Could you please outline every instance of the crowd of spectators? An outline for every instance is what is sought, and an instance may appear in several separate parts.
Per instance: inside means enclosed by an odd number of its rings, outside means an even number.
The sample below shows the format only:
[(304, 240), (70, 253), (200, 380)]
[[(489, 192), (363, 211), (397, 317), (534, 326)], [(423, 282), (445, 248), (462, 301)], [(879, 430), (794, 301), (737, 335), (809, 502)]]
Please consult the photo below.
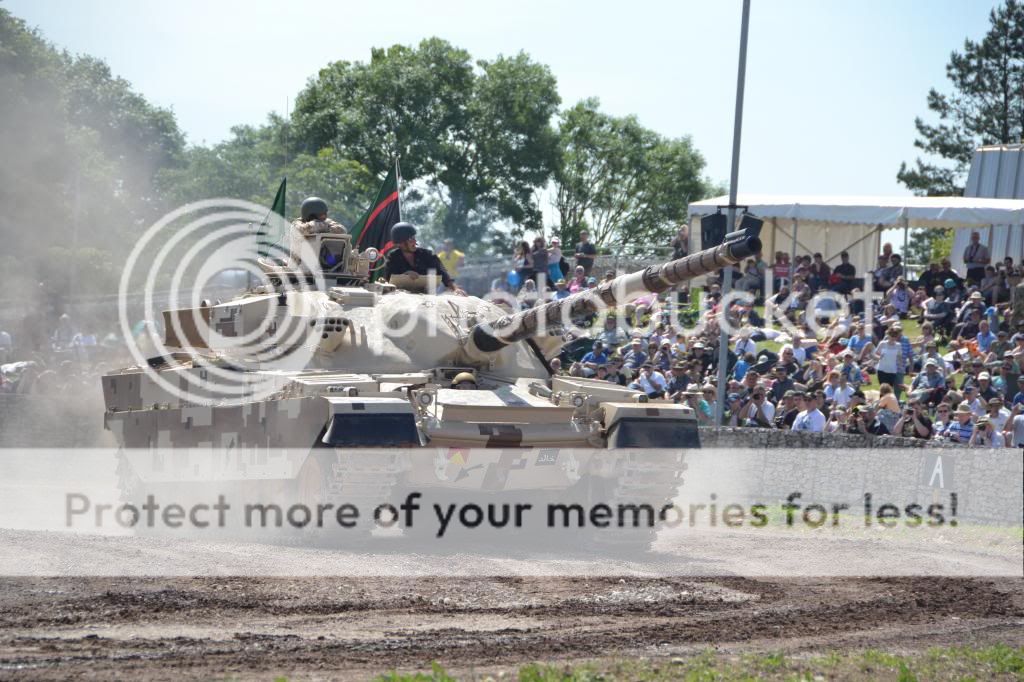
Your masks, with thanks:
[[(754, 304), (734, 304), (724, 313), (735, 333), (729, 337), (726, 396), (721, 425), (832, 433), (836, 432), (950, 441), (974, 447), (1024, 446), (1024, 316), (1010, 308), (1010, 294), (1024, 273), (1011, 259), (971, 271), (981, 279), (958, 275), (947, 259), (928, 265), (917, 278), (908, 277), (902, 257), (886, 243), (874, 269), (859, 276), (845, 252), (833, 268), (819, 254), (799, 255), (792, 264), (785, 253), (777, 253), (771, 266), (759, 254), (735, 268), (735, 286), (756, 296)], [(702, 424), (715, 423), (721, 288), (713, 278), (706, 287), (698, 325), (680, 325), (682, 309), (672, 295), (648, 296), (596, 320), (585, 339), (569, 346), (555, 365), (558, 372), (615, 383), (642, 391), (650, 397), (691, 405)], [(811, 298), (825, 290), (838, 294), (850, 304), (835, 307), (826, 324), (811, 325), (807, 316), (821, 315)], [(562, 282), (549, 297), (559, 297), (597, 282), (580, 271), (567, 288)], [(528, 284), (520, 294), (520, 305), (527, 307), (546, 297)], [(870, 307), (863, 302), (864, 278), (869, 278), (876, 294)]]
[(97, 378), (111, 362), (116, 360), (127, 361), (124, 344), (113, 331), (103, 335), (96, 333), (95, 325), (74, 323), (70, 314), (63, 313), (50, 323), (45, 315), (33, 314), (17, 323), (0, 329), (0, 394), (71, 395), (80, 394), (82, 388), (96, 388)]
[(549, 300), (558, 292), (574, 293), (582, 288), (596, 285), (597, 281), (591, 274), (597, 255), (596, 246), (591, 242), (589, 233), (585, 230), (580, 232), (579, 240), (571, 254), (563, 250), (560, 237), (553, 237), (549, 240), (537, 235), (532, 244), (523, 240), (513, 248), (512, 267), (506, 280), (493, 282), (491, 290), (510, 292), (514, 294), (525, 294), (525, 298), (531, 306), (537, 299), (538, 284), (546, 294), (545, 298)]

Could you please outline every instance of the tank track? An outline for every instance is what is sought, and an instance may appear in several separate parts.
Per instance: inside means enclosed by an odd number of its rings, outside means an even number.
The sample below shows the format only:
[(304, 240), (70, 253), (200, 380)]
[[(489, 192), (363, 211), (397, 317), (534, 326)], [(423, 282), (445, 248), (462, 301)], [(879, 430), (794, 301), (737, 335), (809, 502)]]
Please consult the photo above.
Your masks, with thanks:
[[(678, 450), (670, 453), (628, 452), (614, 479), (604, 479), (604, 487), (599, 487), (598, 494), (603, 502), (615, 509), (621, 504), (650, 504), (657, 512), (664, 505), (672, 502), (683, 482), (683, 473), (687, 467), (684, 461), (684, 451)], [(621, 528), (615, 527), (592, 529), (591, 540), (597, 547), (615, 551), (648, 551), (657, 536), (658, 528), (657, 522), (654, 527)]]

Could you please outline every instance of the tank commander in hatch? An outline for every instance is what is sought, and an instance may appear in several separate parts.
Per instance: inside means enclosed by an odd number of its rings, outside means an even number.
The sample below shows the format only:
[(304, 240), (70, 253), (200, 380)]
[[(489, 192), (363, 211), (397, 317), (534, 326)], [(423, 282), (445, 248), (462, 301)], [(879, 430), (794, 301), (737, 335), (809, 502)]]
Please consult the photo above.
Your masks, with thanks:
[(439, 277), (447, 290), (458, 295), (466, 295), (451, 277), (437, 256), (429, 249), (418, 247), (416, 236), (417, 230), (411, 223), (401, 222), (394, 225), (391, 230), (391, 241), (397, 247), (388, 252), (384, 279), (388, 281), (395, 275), (405, 275), (413, 279), (427, 275), (432, 271)]
[(292, 222), (290, 246), (291, 257), (296, 266), (301, 264), (301, 253), (304, 243), (310, 238), (318, 234), (346, 234), (347, 230), (343, 225), (327, 217), (328, 207), (324, 200), (317, 197), (309, 197), (302, 202), (300, 212), (301, 217)]

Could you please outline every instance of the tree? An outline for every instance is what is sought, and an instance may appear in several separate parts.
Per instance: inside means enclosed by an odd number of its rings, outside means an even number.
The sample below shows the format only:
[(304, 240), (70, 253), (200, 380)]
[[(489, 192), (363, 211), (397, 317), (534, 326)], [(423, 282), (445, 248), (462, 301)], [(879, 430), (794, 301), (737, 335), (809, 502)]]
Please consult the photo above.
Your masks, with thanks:
[(555, 176), (555, 206), (560, 218), (560, 235), (565, 243), (574, 243), (582, 229), (587, 228), (598, 245), (614, 243), (621, 246), (667, 242), (678, 223), (685, 220), (688, 203), (703, 198), (707, 190), (701, 177), (704, 161), (689, 138), (669, 139), (641, 126), (634, 116), (619, 118), (600, 112), (598, 99), (590, 98), (561, 113), (559, 130), (560, 161)]
[(153, 182), (160, 169), (180, 164), (185, 142), (171, 111), (151, 105), (124, 80), (114, 76), (103, 62), (87, 56), (74, 57), (53, 47), (22, 21), (0, 7), (0, 121), (0, 149), (5, 150), (0, 167), (0, 232), (7, 256), (0, 262), (8, 295), (37, 291), (40, 280), (59, 294), (106, 292), (116, 289), (118, 270), (110, 264), (119, 263), (140, 229), (162, 212), (161, 198)]
[(945, 164), (926, 162), (918, 158), (913, 169), (902, 163), (896, 179), (919, 195), (962, 195), (968, 168), (975, 148), (980, 145), (1019, 143), (1024, 135), (1024, 4), (1016, 0), (1008, 0), (1005, 4), (990, 11), (990, 30), (980, 42), (965, 40), (963, 52), (953, 52), (945, 70), (954, 90), (948, 95), (933, 89), (929, 91), (927, 105), (939, 118), (939, 124), (931, 125), (919, 117), (914, 121), (919, 136), (914, 146), (943, 159)]
[(550, 122), (560, 102), (554, 78), (547, 67), (533, 62), (524, 54), (474, 62), (468, 53), (434, 37), (414, 48), (400, 45), (373, 50), (370, 63), (336, 62), (323, 69), (298, 96), (293, 119), (296, 146), (310, 155), (327, 146), (337, 150), (342, 157), (360, 160), (377, 176), (387, 171), (396, 156), (400, 157), (403, 178), (408, 182), (420, 180), (444, 209), (437, 214), (446, 235), (465, 245), (483, 239), (482, 226), (471, 223), (471, 214), (485, 214), (492, 209), (501, 217), (539, 229), (541, 220), (533, 191), (547, 183), (556, 160), (556, 136)]
[(905, 262), (916, 264), (927, 264), (939, 262), (943, 259), (950, 256), (953, 246), (954, 230), (950, 228), (923, 228), (911, 230), (907, 246), (908, 252), (905, 257)]

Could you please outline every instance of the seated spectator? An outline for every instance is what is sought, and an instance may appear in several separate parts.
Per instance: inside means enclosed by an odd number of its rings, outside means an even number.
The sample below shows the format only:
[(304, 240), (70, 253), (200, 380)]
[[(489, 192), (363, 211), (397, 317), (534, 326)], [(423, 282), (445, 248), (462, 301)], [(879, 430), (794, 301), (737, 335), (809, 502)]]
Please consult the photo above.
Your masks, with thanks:
[(919, 277), (917, 283), (918, 288), (925, 290), (927, 292), (932, 292), (936, 286), (941, 286), (945, 278), (940, 275), (940, 266), (938, 262), (932, 262), (929, 266)]
[(889, 435), (890, 431), (884, 422), (878, 419), (874, 409), (866, 405), (852, 406), (847, 422), (847, 433), (866, 435), (880, 436)]
[(1008, 439), (1012, 447), (1020, 447), (1024, 448), (1024, 411), (1019, 412), (1015, 412), (1012, 420), (1008, 423), (1008, 427), (1004, 434), (1004, 438)]
[(661, 341), (660, 345), (653, 356), (652, 362), (659, 371), (664, 372), (668, 372), (675, 360), (672, 350), (672, 344), (670, 340), (666, 339)]
[(567, 282), (563, 279), (558, 279), (555, 283), (555, 290), (553, 294), (553, 300), (560, 300), (568, 297), (572, 294), (568, 289)]
[(854, 360), (859, 364), (863, 364), (872, 357), (875, 350), (875, 345), (871, 334), (865, 332), (865, 326), (859, 322), (855, 322), (851, 328), (852, 335), (850, 337), (847, 345), (847, 349), (852, 352)]
[(912, 293), (903, 277), (899, 276), (896, 280), (894, 285), (887, 290), (885, 294), (885, 300), (892, 305), (901, 319), (906, 319), (909, 315), (911, 303)]
[(848, 350), (841, 354), (842, 359), (842, 363), (838, 370), (855, 389), (859, 387), (864, 381), (864, 377), (861, 369), (854, 361), (854, 353)]
[(742, 412), (742, 425), (750, 427), (769, 428), (773, 426), (777, 407), (767, 400), (767, 393), (763, 387), (757, 387), (752, 392), (749, 400), (744, 405)]
[(844, 250), (840, 255), (840, 264), (836, 265), (830, 278), (830, 282), (832, 290), (838, 293), (848, 295), (856, 288), (856, 268), (849, 261), (849, 254)]
[(828, 287), (831, 274), (831, 269), (825, 262), (821, 253), (815, 253), (809, 269), (809, 283), (813, 290), (817, 291)]
[(1003, 435), (992, 422), (989, 417), (983, 416), (978, 419), (973, 432), (968, 442), (968, 447), (975, 448), (1000, 448), (1004, 447)]
[(879, 398), (875, 405), (875, 415), (878, 420), (884, 423), (891, 434), (901, 411), (900, 404), (893, 386), (887, 383), (882, 383), (879, 387)]
[(789, 256), (785, 253), (781, 251), (777, 251), (775, 255), (775, 261), (772, 266), (773, 282), (773, 289), (779, 291), (782, 287), (790, 282), (790, 267)]
[(936, 417), (933, 425), (934, 439), (943, 439), (945, 432), (952, 420), (952, 407), (950, 403), (943, 401), (937, 406), (935, 411)]
[(854, 387), (850, 385), (845, 375), (836, 370), (831, 370), (828, 375), (828, 382), (824, 388), (824, 392), (826, 400), (837, 406), (846, 408), (848, 406), (855, 391)]
[(570, 293), (576, 293), (587, 288), (587, 277), (583, 266), (577, 265), (574, 271), (574, 275), (569, 285), (569, 289)]
[(691, 382), (686, 372), (687, 366), (681, 362), (677, 362), (672, 366), (671, 375), (667, 378), (668, 382), (666, 390), (668, 397), (678, 403), (682, 397), (680, 394), (688, 388)]
[(747, 373), (756, 361), (756, 359), (753, 353), (747, 353), (740, 357), (733, 366), (732, 373), (733, 378), (738, 381), (743, 381), (743, 380)]
[(989, 322), (983, 318), (978, 324), (978, 332), (976, 338), (978, 350), (983, 354), (988, 354), (992, 346), (997, 340), (997, 335), (991, 332)]
[(735, 283), (735, 288), (741, 291), (752, 293), (761, 293), (763, 286), (763, 273), (759, 268), (756, 261), (752, 259), (749, 259), (745, 262), (743, 275)]
[(825, 416), (818, 408), (817, 398), (815, 394), (810, 393), (805, 396), (804, 403), (804, 409), (796, 415), (791, 428), (792, 431), (800, 431), (805, 432), (820, 433), (824, 431), (826, 420)]
[(517, 296), (519, 303), (521, 309), (528, 309), (534, 307), (541, 299), (539, 291), (538, 292), (535, 280), (530, 279), (525, 281)]
[(793, 390), (795, 383), (789, 376), (788, 369), (786, 364), (778, 363), (774, 368), (772, 376), (774, 380), (769, 391), (772, 401), (776, 403), (780, 401), (787, 391)]
[(623, 363), (626, 368), (637, 370), (647, 363), (648, 359), (648, 354), (644, 351), (642, 342), (640, 338), (635, 338), (631, 341), (629, 349), (623, 355)]
[(919, 400), (911, 398), (900, 417), (895, 424), (892, 432), (896, 435), (904, 437), (911, 437), (921, 439), (931, 439), (934, 434), (932, 422), (924, 412), (924, 407)]
[(1011, 416), (1011, 411), (1005, 408), (1002, 398), (997, 396), (989, 400), (987, 404), (987, 416), (994, 426), (996, 431), (1002, 432), (1005, 428), (1007, 422)]
[(595, 340), (592, 346), (592, 350), (587, 353), (580, 359), (584, 367), (596, 372), (597, 366), (607, 365), (609, 358), (608, 354), (601, 340)]
[(668, 386), (668, 384), (663, 374), (655, 370), (651, 364), (647, 363), (642, 366), (640, 371), (633, 383), (629, 385), (630, 388), (641, 391), (646, 394), (649, 398), (661, 398), (665, 397)]
[(946, 384), (944, 376), (938, 370), (938, 362), (933, 358), (928, 358), (925, 362), (924, 371), (915, 376), (911, 385), (911, 392), (915, 399), (927, 405), (939, 404), (946, 391)]
[(964, 403), (960, 403), (953, 415), (953, 419), (944, 432), (945, 438), (953, 442), (966, 444), (970, 443), (974, 430), (974, 423), (973, 425), (974, 414), (968, 404)]

